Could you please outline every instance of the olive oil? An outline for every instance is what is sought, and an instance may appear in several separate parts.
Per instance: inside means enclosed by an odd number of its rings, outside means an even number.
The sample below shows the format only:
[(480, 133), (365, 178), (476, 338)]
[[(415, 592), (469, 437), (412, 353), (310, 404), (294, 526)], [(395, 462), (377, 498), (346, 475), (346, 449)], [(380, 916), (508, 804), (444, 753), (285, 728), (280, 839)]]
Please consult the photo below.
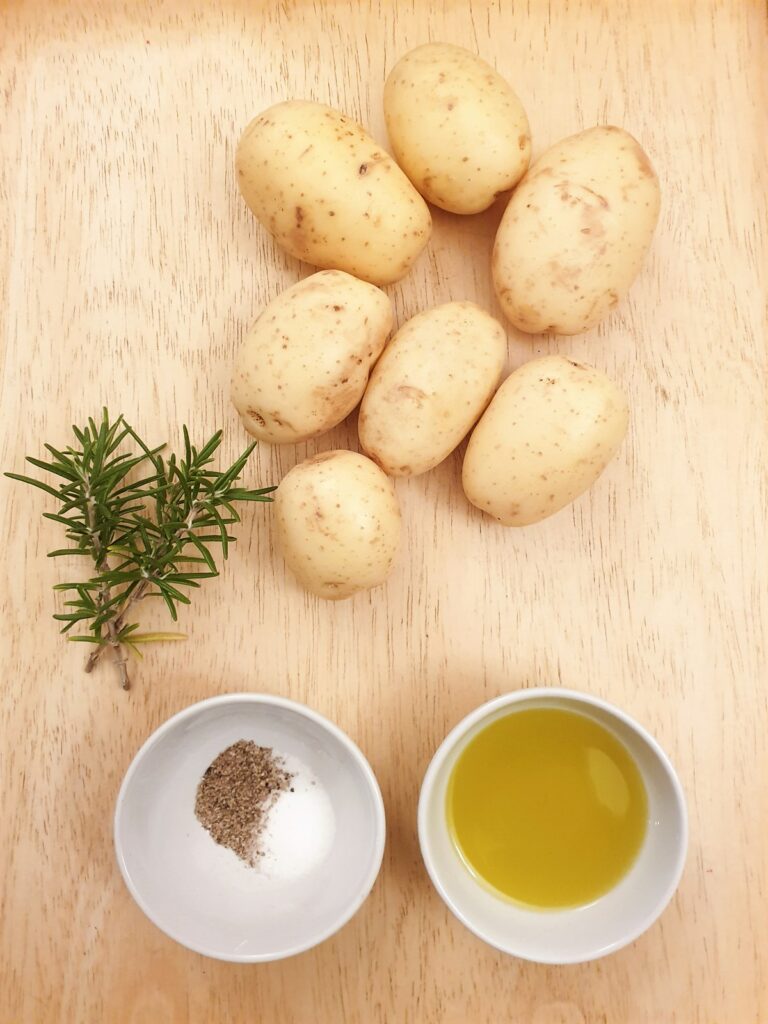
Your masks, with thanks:
[(446, 808), (449, 828), (462, 859), (474, 875), (507, 898), (537, 908), (566, 908), (591, 902), (610, 890), (628, 871), (642, 846), (648, 817), (647, 797), (640, 772), (627, 750), (612, 733), (587, 716), (551, 706), (510, 712), (475, 735), (460, 754), (449, 779)]

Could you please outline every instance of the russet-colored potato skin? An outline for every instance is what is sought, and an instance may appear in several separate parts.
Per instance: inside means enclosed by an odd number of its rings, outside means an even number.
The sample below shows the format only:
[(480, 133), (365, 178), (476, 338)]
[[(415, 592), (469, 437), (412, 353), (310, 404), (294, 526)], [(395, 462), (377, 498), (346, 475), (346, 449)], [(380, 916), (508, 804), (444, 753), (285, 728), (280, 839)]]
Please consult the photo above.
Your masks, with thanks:
[(462, 47), (443, 43), (426, 43), (401, 57), (387, 78), (384, 93), (384, 110), (389, 137), (396, 159), (421, 194), (433, 204), (452, 213), (471, 214), (487, 209), (500, 194), (514, 187), (529, 166), (531, 144), (529, 124), (522, 104), (508, 83), (480, 57)]
[(401, 524), (399, 507), (392, 482), (381, 469), (363, 455), (344, 450), (337, 450), (317, 455), (297, 465), (283, 478), (276, 493), (274, 509), (279, 546), (289, 568), (309, 592), (326, 599), (338, 600), (382, 583), (391, 570), (399, 543)]
[(474, 303), (464, 301), (445, 304), (419, 314), (401, 326), (374, 368), (360, 408), (358, 429), (362, 449), (391, 476), (411, 476), (426, 472), (445, 459), (460, 443), (484, 410), (499, 382), (507, 355), (507, 339), (502, 325)]
[(636, 139), (618, 127), (594, 127), (559, 142), (535, 162), (513, 193), (498, 229), (492, 260), (494, 286), (503, 311), (515, 327), (530, 333), (576, 334), (594, 326), (621, 301), (639, 271), (651, 242), (660, 209), (659, 183), (650, 161)]
[(248, 206), (281, 246), (293, 256), (317, 267), (339, 269), (378, 285), (395, 282), (406, 274), (430, 238), (431, 219), (428, 207), (392, 158), (351, 118), (331, 108), (310, 101), (288, 101), (272, 106), (249, 123), (238, 144), (236, 158), (237, 183)]
[(231, 398), (247, 431), (260, 440), (275, 444), (303, 441), (318, 436), (341, 422), (358, 404), (366, 387), (370, 370), (381, 353), (392, 326), (392, 309), (390, 300), (380, 289), (340, 271), (321, 271), (293, 285), (270, 302), (249, 330), (236, 357), (231, 386)]
[(506, 526), (525, 526), (550, 516), (578, 497), (593, 484), (619, 449), (627, 431), (628, 408), (625, 396), (611, 380), (594, 368), (559, 356), (548, 356), (527, 362), (504, 381), (477, 425), (469, 441), (463, 465), (462, 482), (468, 500)]

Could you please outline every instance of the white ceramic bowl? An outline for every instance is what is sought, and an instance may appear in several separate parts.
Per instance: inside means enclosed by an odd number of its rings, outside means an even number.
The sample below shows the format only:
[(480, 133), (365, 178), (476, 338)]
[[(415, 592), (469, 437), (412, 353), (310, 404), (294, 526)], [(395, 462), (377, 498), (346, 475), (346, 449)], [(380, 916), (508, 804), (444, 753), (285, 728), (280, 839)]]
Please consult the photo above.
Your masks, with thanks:
[[(419, 840), (426, 868), (438, 892), (454, 914), (480, 938), (504, 952), (528, 960), (551, 964), (576, 963), (595, 959), (615, 951), (636, 939), (657, 919), (673, 895), (681, 877), (687, 849), (687, 816), (683, 791), (671, 763), (654, 739), (624, 712), (595, 697), (566, 689), (546, 688), (514, 692), (490, 701), (473, 711), (451, 731), (436, 752), (423, 780), (418, 811)], [(626, 746), (641, 772), (647, 792), (649, 816), (645, 840), (631, 869), (611, 891), (589, 905), (558, 911), (530, 909), (499, 897), (476, 880), (462, 861), (449, 834), (446, 817), (447, 786), (454, 764), (467, 743), (489, 723), (514, 711), (535, 707), (558, 707), (587, 715), (612, 732)]]
[[(299, 703), (268, 695), (244, 693), (217, 697), (192, 705), (167, 721), (144, 743), (127, 771), (117, 799), (114, 833), (118, 864), (131, 894), (148, 917), (169, 936), (194, 951), (223, 960), (249, 962), (275, 960), (305, 951), (331, 936), (355, 914), (368, 895), (379, 872), (385, 841), (385, 816), (380, 790), (371, 768), (357, 746), (330, 721)], [(217, 845), (193, 815), (196, 790), (203, 772), (221, 751), (240, 739), (252, 740), (285, 756), (289, 767), (303, 766), (293, 794), (285, 794), (274, 807), (275, 841), (284, 854), (250, 869), (229, 850)]]

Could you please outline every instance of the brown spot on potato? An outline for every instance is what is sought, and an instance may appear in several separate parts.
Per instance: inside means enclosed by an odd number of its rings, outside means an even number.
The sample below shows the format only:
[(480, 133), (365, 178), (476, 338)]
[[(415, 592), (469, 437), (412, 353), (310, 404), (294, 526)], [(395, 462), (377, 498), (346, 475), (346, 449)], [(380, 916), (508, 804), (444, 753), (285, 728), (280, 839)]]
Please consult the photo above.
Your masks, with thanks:
[(633, 147), (632, 151), (637, 161), (639, 172), (641, 176), (655, 178), (655, 172), (645, 152), (637, 142), (633, 142)]
[(518, 144), (521, 151), (525, 149), (529, 143), (529, 137), (525, 134), (520, 134), (518, 138)]
[(581, 274), (582, 270), (581, 266), (571, 266), (563, 265), (559, 260), (551, 260), (547, 265), (552, 275), (552, 279), (553, 283), (562, 287), (569, 288)]
[(256, 410), (250, 407), (246, 408), (246, 415), (257, 423), (261, 428), (266, 427), (266, 421), (262, 415)]
[(587, 186), (581, 186), (584, 190), (594, 196), (598, 201), (603, 209), (609, 209), (610, 205), (606, 197), (592, 189)]
[(300, 206), (296, 206), (295, 210), (296, 224), (299, 228), (302, 224), (305, 216), (303, 208)]
[[(362, 177), (369, 173), (372, 164), (380, 163), (387, 160), (387, 154), (381, 151), (376, 151), (369, 157), (368, 161), (361, 163), (358, 169), (358, 175)], [(390, 169), (390, 165), (385, 163), (385, 169)]]
[[(538, 326), (540, 322), (540, 316), (539, 312), (536, 308), (529, 305), (520, 305), (515, 311), (515, 322), (525, 326)], [(511, 293), (511, 289), (502, 290), (502, 295)]]
[(387, 400), (395, 402), (404, 399), (416, 402), (420, 405), (427, 395), (422, 389), (408, 385), (399, 385), (389, 391), (387, 395)]

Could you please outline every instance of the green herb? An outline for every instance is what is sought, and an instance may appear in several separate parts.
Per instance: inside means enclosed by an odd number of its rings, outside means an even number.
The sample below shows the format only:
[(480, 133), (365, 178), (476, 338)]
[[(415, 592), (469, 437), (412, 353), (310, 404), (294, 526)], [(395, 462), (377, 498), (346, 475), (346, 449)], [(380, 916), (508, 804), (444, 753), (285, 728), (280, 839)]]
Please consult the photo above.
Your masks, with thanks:
[(233, 504), (242, 501), (270, 502), (274, 486), (252, 491), (236, 484), (255, 446), (255, 442), (223, 473), (209, 468), (223, 436), (220, 430), (200, 449), (191, 445), (187, 426), (183, 427), (184, 455), (163, 457), (164, 445), (151, 449), (121, 415), (112, 423), (105, 408), (99, 424), (90, 418), (85, 428), (72, 427), (77, 444), (60, 450), (45, 444), (50, 461), (27, 457), (28, 463), (58, 478), (57, 486), (11, 472), (4, 475), (41, 489), (59, 501), (59, 511), (42, 513), (64, 527), (70, 546), (50, 552), (49, 557), (80, 555), (92, 560), (94, 568), (83, 582), (59, 583), (53, 589), (67, 592), (66, 611), (53, 616), (62, 623), (62, 633), (87, 625), (88, 632), (68, 638), (95, 646), (84, 668), (90, 673), (107, 647), (113, 656), (122, 687), (128, 690), (127, 649), (140, 656), (140, 645), (156, 641), (185, 639), (181, 633), (139, 633), (139, 625), (126, 619), (136, 603), (150, 597), (162, 598), (175, 622), (178, 605), (191, 603), (185, 590), (198, 588), (201, 580), (219, 575), (212, 551), (219, 544), (224, 560), (233, 541), (228, 529), (241, 520)]

